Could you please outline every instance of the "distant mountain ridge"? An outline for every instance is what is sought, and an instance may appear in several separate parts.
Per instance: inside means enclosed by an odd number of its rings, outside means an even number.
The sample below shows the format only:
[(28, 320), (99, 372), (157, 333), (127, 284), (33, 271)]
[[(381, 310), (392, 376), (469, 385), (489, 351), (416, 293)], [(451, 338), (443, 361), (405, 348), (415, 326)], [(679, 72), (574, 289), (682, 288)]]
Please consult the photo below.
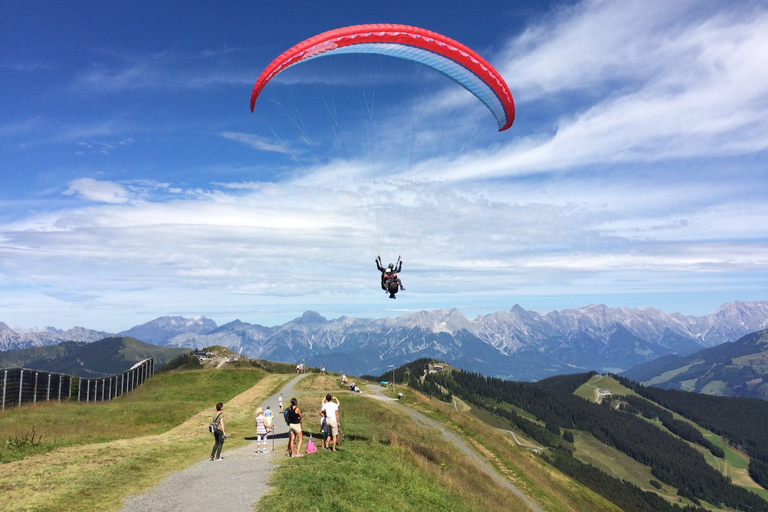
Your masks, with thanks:
[(622, 376), (646, 385), (725, 396), (735, 396), (768, 399), (768, 329), (748, 334), (733, 342), (727, 342), (714, 347), (705, 349), (685, 357), (678, 355), (670, 355), (635, 367), (621, 374)]
[(55, 345), (65, 341), (72, 341), (93, 342), (104, 338), (110, 336), (110, 333), (77, 327), (65, 331), (51, 327), (47, 327), (42, 330), (34, 329), (12, 329), (2, 322), (0, 322), (0, 351)]
[(0, 352), (0, 367), (23, 367), (37, 370), (89, 378), (100, 378), (121, 373), (131, 368), (135, 363), (150, 358), (154, 359), (155, 368), (158, 368), (177, 356), (188, 353), (188, 349), (164, 347), (146, 343), (130, 337), (108, 337), (91, 343), (72, 341), (68, 341), (55, 345)]
[(272, 327), (235, 321), (219, 326), (207, 318), (162, 317), (121, 333), (160, 345), (193, 348), (221, 345), (250, 357), (306, 364), (353, 374), (381, 374), (391, 365), (397, 366), (421, 357), (435, 357), (465, 369), (514, 380), (536, 380), (556, 374), (594, 370), (618, 373), (637, 365), (670, 354), (688, 355), (702, 349), (737, 339), (749, 333), (768, 328), (768, 302), (733, 302), (724, 305), (713, 314), (699, 317), (669, 314), (654, 308), (632, 309), (594, 305), (542, 314), (526, 310), (518, 305), (509, 310), (469, 319), (456, 310), (422, 311), (394, 318), (366, 319), (346, 317), (329, 320), (310, 310), (291, 322)]
[(157, 345), (161, 345), (169, 339), (179, 334), (190, 333), (209, 333), (217, 328), (215, 321), (208, 319), (203, 316), (189, 319), (179, 316), (172, 316), (170, 317), (161, 317), (147, 323), (132, 328), (119, 334), (122, 336), (127, 336), (139, 339), (145, 342)]

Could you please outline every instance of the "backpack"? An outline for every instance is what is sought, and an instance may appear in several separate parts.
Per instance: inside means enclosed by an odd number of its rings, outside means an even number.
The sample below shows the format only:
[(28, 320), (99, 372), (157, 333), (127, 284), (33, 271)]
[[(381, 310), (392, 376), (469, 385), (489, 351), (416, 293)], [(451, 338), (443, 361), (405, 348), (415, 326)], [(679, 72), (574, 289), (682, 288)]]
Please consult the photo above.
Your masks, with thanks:
[(221, 415), (222, 414), (218, 414), (211, 422), (209, 425), (208, 429), (210, 433), (215, 433), (215, 431), (217, 428), (217, 421), (216, 421)]
[(288, 423), (289, 425), (289, 412), (290, 408), (286, 408), (283, 413), (284, 415), (284, 419), (287, 425)]

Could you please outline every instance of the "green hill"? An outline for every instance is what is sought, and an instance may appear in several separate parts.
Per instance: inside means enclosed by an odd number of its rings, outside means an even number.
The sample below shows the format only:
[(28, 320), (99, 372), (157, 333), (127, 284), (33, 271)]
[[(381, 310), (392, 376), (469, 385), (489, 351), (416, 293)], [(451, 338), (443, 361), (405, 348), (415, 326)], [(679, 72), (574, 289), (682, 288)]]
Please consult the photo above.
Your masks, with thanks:
[(147, 358), (154, 358), (156, 369), (179, 355), (190, 353), (189, 349), (163, 347), (147, 344), (130, 337), (110, 337), (92, 343), (74, 342), (65, 342), (55, 346), (41, 347), (3, 352), (0, 352), (0, 367), (23, 367), (37, 370), (74, 375), (81, 377), (101, 377), (118, 374), (128, 370), (136, 363)]
[(768, 400), (768, 330), (763, 330), (745, 336), (734, 342), (725, 343), (696, 353), (687, 357), (669, 356), (633, 368), (623, 373), (623, 377), (648, 385), (714, 395), (747, 397)]
[[(442, 389), (507, 423), (507, 428), (524, 434), (546, 448), (541, 456), (556, 468), (626, 510), (675, 511), (681, 504), (696, 510), (710, 509), (722, 510), (768, 511), (768, 468), (767, 435), (764, 426), (768, 420), (768, 402), (719, 397), (677, 392), (674, 400), (642, 392), (670, 392), (640, 386), (628, 380), (590, 374), (563, 376), (560, 384), (556, 376), (543, 384), (505, 381), (462, 371), (454, 371), (449, 374), (430, 374), (425, 378), (434, 384), (422, 389)], [(597, 391), (610, 391), (597, 403)], [(701, 402), (707, 399), (717, 399), (716, 403)]]

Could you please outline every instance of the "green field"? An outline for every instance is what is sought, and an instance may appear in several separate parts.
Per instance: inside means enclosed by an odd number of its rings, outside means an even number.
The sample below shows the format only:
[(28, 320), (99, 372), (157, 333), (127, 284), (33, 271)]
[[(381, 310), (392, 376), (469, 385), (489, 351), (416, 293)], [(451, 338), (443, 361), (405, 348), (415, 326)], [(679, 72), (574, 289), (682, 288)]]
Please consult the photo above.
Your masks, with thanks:
[(665, 382), (688, 370), (691, 367), (696, 364), (700, 364), (700, 361), (679, 368), (668, 371), (642, 384), (649, 385), (654, 385)]
[(617, 380), (609, 376), (597, 374), (593, 376), (590, 380), (581, 385), (574, 393), (574, 394), (592, 402), (596, 401), (598, 390), (610, 392), (613, 395), (636, 395), (633, 391), (620, 384)]

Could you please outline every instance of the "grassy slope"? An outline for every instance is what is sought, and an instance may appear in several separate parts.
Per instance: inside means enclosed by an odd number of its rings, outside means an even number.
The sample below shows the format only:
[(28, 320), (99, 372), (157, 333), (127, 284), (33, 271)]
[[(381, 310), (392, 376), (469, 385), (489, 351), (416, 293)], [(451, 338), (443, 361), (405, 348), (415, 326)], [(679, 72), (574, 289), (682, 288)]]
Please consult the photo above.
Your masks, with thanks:
[[(35, 421), (61, 429), (61, 440), (52, 430), (47, 433), (55, 445), (51, 451), (4, 464), (0, 473), (0, 490), (3, 494), (5, 510), (116, 510), (127, 495), (147, 490), (164, 477), (207, 457), (210, 439), (204, 428), (211, 416), (211, 404), (219, 399), (227, 401), (229, 448), (248, 443), (244, 438), (251, 434), (252, 409), (290, 379), (292, 375), (272, 375), (253, 370), (181, 371), (154, 378), (129, 398), (102, 404), (26, 407), (0, 418), (2, 435)], [(397, 404), (387, 404), (345, 391), (334, 377), (311, 376), (303, 384), (302, 404), (319, 403), (326, 390), (342, 398), (342, 423), (347, 440), (338, 454), (323, 453), (298, 459), (277, 458), (280, 467), (273, 473), (274, 492), (263, 498), (258, 507), (360, 511), (377, 510), (524, 510), (519, 498), (482, 475), (453, 444), (447, 443), (431, 429), (413, 421)], [(458, 434), (501, 473), (547, 511), (617, 511), (616, 507), (553, 469), (470, 414), (458, 414), (452, 405), (431, 400), (403, 388), (404, 400)], [(72, 432), (65, 426), (74, 422), (80, 426)], [(88, 421), (77, 421), (83, 413)]]
[(574, 394), (592, 402), (596, 402), (597, 392), (599, 390), (609, 391), (614, 395), (636, 395), (636, 393), (622, 385), (610, 376), (602, 375), (594, 375), (590, 380), (580, 386), (574, 393)]

